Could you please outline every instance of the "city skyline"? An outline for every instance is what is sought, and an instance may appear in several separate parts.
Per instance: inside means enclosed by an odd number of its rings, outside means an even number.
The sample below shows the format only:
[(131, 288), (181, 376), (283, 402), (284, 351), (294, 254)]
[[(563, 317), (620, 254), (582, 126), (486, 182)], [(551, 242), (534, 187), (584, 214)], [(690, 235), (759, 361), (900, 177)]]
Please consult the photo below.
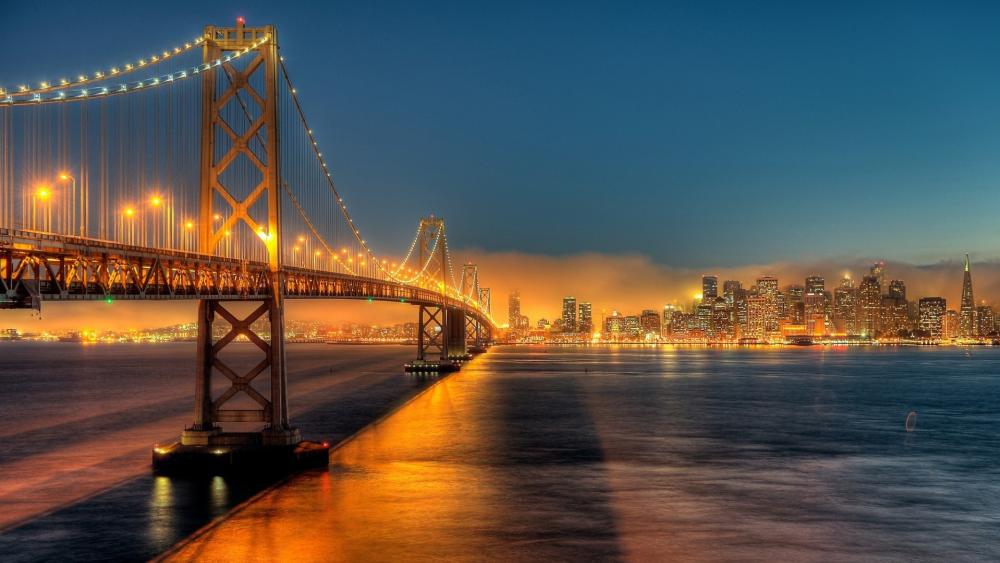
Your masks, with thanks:
[[(672, 301), (662, 306), (663, 336), (667, 335), (670, 316), (677, 313), (700, 334), (709, 338), (732, 339), (750, 335), (760, 339), (766, 335), (831, 337), (838, 336), (893, 338), (909, 334), (935, 339), (991, 337), (996, 332), (995, 299), (974, 300), (969, 255), (962, 262), (961, 302), (952, 301), (949, 309), (947, 299), (938, 294), (918, 293), (880, 260), (859, 275), (848, 272), (833, 280), (814, 273), (798, 280), (779, 279), (762, 273), (751, 280), (723, 279), (716, 275), (705, 274), (700, 277), (701, 288), (686, 301)], [(560, 314), (531, 318), (522, 311), (522, 293), (517, 289), (510, 294), (506, 327), (521, 335), (543, 331), (559, 334), (582, 334), (589, 340), (589, 331), (580, 328), (585, 308), (590, 319), (592, 303), (570, 296), (563, 297)], [(631, 338), (660, 336), (661, 308), (644, 308), (640, 311), (616, 306), (600, 310), (599, 320), (588, 324), (595, 338), (607, 339), (608, 333), (631, 332)], [(688, 329), (683, 327), (677, 334), (686, 335)], [(717, 335), (715, 324), (722, 326)]]
[[(564, 257), (458, 250), (461, 256), (477, 264), (483, 276), (491, 280), (494, 292), (493, 315), (501, 323), (506, 322), (506, 297), (513, 289), (522, 289), (523, 311), (535, 322), (540, 316), (553, 320), (562, 313), (553, 303), (559, 303), (567, 295), (585, 296), (592, 303), (594, 318), (599, 320), (602, 309), (609, 312), (614, 308), (638, 312), (645, 308), (685, 302), (701, 290), (701, 275), (718, 276), (720, 290), (725, 279), (753, 280), (764, 275), (772, 275), (780, 280), (804, 280), (808, 275), (819, 274), (830, 280), (839, 280), (845, 272), (854, 273), (858, 284), (862, 275), (879, 257), (793, 263), (789, 262), (734, 268), (692, 269), (674, 268), (654, 263), (650, 258), (635, 255), (607, 256), (590, 253)], [(121, 301), (113, 303), (115, 316), (106, 315), (108, 305), (103, 303), (45, 303), (41, 319), (30, 311), (8, 311), (5, 326), (26, 331), (119, 328), (141, 329), (190, 322), (195, 313), (194, 304), (170, 302), (137, 304)], [(390, 305), (347, 300), (334, 302), (286, 302), (289, 318), (305, 321), (323, 321), (332, 318), (353, 322), (369, 321), (376, 324), (394, 324), (412, 320), (408, 310)], [(942, 296), (956, 308), (961, 301), (963, 253), (956, 253), (952, 260), (920, 265), (885, 260), (886, 267), (905, 279), (910, 291), (919, 295)], [(1000, 309), (1000, 260), (977, 261), (976, 255), (971, 255), (972, 266), (976, 271), (976, 304), (986, 303)], [(576, 271), (579, 275), (566, 278), (564, 271)], [(525, 266), (516, 271), (515, 265)]]

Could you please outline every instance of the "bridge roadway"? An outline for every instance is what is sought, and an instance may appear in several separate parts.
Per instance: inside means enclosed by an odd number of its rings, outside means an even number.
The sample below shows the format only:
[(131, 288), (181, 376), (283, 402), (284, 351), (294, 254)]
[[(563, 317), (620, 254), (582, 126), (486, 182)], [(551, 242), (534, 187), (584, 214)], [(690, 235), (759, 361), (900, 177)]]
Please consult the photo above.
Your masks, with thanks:
[[(272, 279), (266, 262), (246, 261), (191, 252), (130, 245), (109, 241), (24, 230), (0, 228), (0, 308), (38, 308), (43, 301), (120, 300), (249, 300), (268, 298), (272, 293)], [(360, 299), (462, 309), (486, 326), (492, 323), (477, 307), (430, 289), (403, 283), (321, 270), (284, 266), (280, 269), (284, 297), (296, 299)]]

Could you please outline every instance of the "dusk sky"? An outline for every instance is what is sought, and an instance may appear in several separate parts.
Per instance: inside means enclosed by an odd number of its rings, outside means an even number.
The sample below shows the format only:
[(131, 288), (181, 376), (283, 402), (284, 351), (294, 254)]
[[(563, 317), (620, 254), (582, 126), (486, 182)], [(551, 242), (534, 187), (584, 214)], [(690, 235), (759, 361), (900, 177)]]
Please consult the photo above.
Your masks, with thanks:
[(694, 3), (422, 3), (174, 2), (167, 4), (52, 2), (3, 2), (2, 50), (25, 54), (0, 59), (0, 85), (85, 73), (196, 37), (205, 24), (228, 24), (241, 14), (252, 24), (276, 24), (284, 57), (354, 217), (375, 247), (405, 250), (420, 215), (432, 212), (447, 218), (450, 242), (484, 257), (512, 251), (557, 260), (578, 254), (639, 256), (657, 267), (693, 272), (795, 261), (837, 260), (845, 264), (881, 257), (920, 265), (956, 259), (968, 251), (980, 262), (997, 257), (997, 185), (1000, 174), (1000, 43), (995, 29), (1000, 9), (993, 5), (901, 4)]

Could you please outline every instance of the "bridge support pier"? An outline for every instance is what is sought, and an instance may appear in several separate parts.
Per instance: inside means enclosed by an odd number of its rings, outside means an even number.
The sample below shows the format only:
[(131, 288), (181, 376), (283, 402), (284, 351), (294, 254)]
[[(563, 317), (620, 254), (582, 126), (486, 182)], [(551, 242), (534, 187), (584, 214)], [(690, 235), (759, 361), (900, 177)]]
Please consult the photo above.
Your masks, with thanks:
[(443, 306), (420, 305), (418, 314), (417, 357), (414, 361), (404, 366), (405, 371), (419, 373), (436, 373), (456, 371), (461, 367), (458, 363), (449, 358), (450, 343), (453, 336), (453, 330), (450, 330), (450, 318), (449, 309)]
[(447, 357), (449, 360), (461, 362), (471, 358), (467, 350), (467, 335), (466, 326), (467, 318), (464, 310), (457, 308), (447, 308), (447, 320), (446, 327), (449, 333), (447, 351)]
[[(248, 315), (241, 318), (227, 307), (228, 303), (214, 300), (200, 300), (198, 311), (198, 333), (194, 423), (184, 431), (178, 444), (154, 449), (153, 459), (154, 469), (187, 472), (192, 470), (227, 469), (237, 465), (251, 465), (255, 468), (318, 465), (326, 466), (328, 459), (328, 445), (301, 441), (299, 430), (289, 425), (288, 417), (282, 298), (278, 293), (272, 298), (264, 300)], [(229, 365), (220, 353), (240, 337), (244, 337), (262, 352), (262, 357), (253, 367), (241, 373)], [(225, 432), (219, 423), (264, 423), (264, 428), (256, 431)], [(229, 388), (213, 399), (213, 377), (217, 372), (229, 381)], [(249, 398), (250, 407), (227, 408), (235, 398), (241, 395)], [(215, 339), (219, 318), (228, 324), (228, 330), (219, 339)], [(269, 385), (265, 388), (254, 386), (254, 381), (265, 372), (269, 377)], [(266, 322), (266, 330), (259, 329)]]
[(466, 331), (467, 337), (466, 341), (468, 345), (468, 353), (472, 356), (487, 352), (486, 341), (482, 324), (476, 317), (469, 315), (466, 318)]

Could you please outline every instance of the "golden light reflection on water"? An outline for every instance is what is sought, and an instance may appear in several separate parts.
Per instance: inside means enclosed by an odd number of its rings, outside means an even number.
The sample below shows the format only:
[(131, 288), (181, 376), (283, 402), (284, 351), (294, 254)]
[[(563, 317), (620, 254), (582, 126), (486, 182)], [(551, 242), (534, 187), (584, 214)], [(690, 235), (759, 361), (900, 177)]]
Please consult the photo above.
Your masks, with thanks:
[(170, 478), (163, 476), (155, 476), (153, 483), (153, 490), (150, 499), (150, 516), (148, 533), (153, 543), (157, 545), (169, 544), (170, 540), (176, 536), (174, 530), (175, 524), (175, 512), (173, 508), (174, 499), (173, 492), (173, 485)]
[(464, 374), (459, 374), (439, 383), (387, 419), (371, 427), (331, 454), (330, 470), (299, 475), (289, 483), (264, 495), (171, 554), (170, 560), (188, 560), (194, 558), (219, 561), (270, 560), (302, 561), (431, 559), (474, 560), (479, 552), (478, 540), (460, 531), (470, 529), (470, 520), (489, 518), (491, 498), (494, 494), (484, 470), (464, 462), (470, 449), (482, 447), (482, 429), (470, 411), (469, 393), (453, 393)]

